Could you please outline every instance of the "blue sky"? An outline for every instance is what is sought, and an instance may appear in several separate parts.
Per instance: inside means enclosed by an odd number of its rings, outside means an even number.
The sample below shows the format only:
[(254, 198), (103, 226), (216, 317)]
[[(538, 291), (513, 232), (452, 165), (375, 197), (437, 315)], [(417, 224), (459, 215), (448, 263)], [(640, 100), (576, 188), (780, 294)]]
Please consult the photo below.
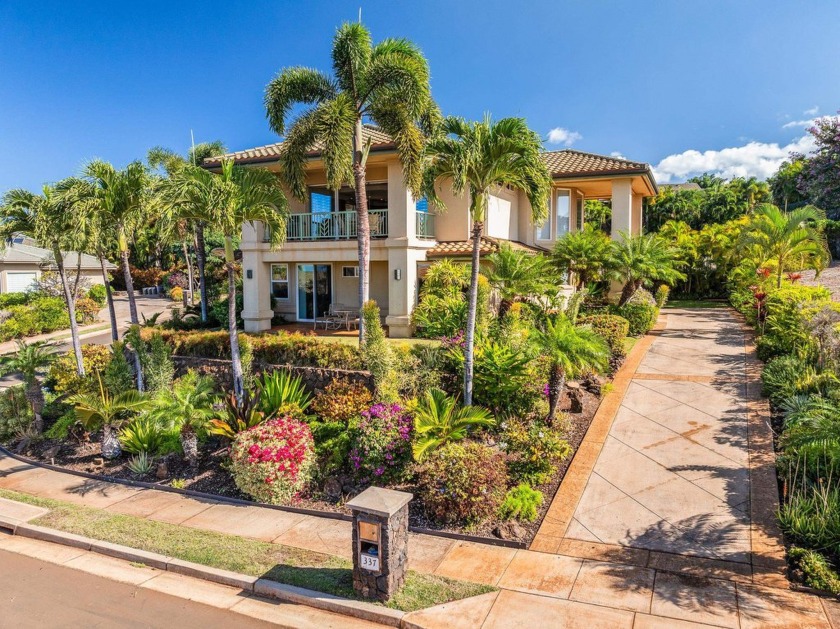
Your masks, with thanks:
[(328, 68), (332, 32), (344, 20), (356, 20), (360, 4), (375, 39), (400, 35), (416, 41), (430, 60), (433, 92), (444, 112), (476, 118), (489, 111), (496, 117), (521, 115), (557, 149), (565, 146), (651, 162), (662, 180), (681, 180), (694, 172), (711, 168), (727, 174), (769, 174), (790, 149), (809, 147), (804, 128), (808, 119), (840, 109), (840, 2), (723, 1), (651, 1), (428, 1), (184, 2), (37, 2), (6, 0), (0, 5), (0, 192), (13, 187), (39, 188), (41, 184), (76, 173), (85, 161), (96, 156), (120, 165), (141, 157), (155, 144), (186, 151), (192, 128), (197, 141), (221, 139), (235, 150), (277, 141), (266, 124), (262, 102), (263, 87), (280, 68), (294, 64)]

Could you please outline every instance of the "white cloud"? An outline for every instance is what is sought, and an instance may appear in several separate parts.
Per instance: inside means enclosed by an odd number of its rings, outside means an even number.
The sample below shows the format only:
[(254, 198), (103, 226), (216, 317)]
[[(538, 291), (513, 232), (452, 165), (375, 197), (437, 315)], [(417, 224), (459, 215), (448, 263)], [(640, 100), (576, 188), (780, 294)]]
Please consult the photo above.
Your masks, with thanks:
[(611, 157), (619, 159), (627, 159), (623, 154), (618, 151), (614, 151), (610, 153)]
[(807, 134), (781, 147), (778, 143), (770, 143), (751, 141), (743, 145), (719, 150), (707, 150), (702, 152), (692, 149), (665, 157), (653, 169), (657, 182), (668, 183), (672, 181), (683, 181), (690, 177), (707, 172), (711, 172), (726, 178), (755, 176), (760, 179), (765, 179), (775, 173), (781, 163), (788, 158), (791, 152), (810, 153), (815, 147), (812, 136)]
[(576, 142), (582, 139), (583, 136), (578, 132), (569, 130), (561, 127), (556, 127), (549, 131), (548, 136), (548, 142), (552, 144), (562, 144), (569, 148), (571, 146)]
[(785, 124), (781, 127), (784, 129), (798, 127), (810, 127), (813, 123), (815, 119), (809, 119), (805, 120), (801, 120), (791, 121)]
[(819, 112), (819, 106), (814, 106), (814, 107), (804, 110), (803, 113), (804, 115), (814, 117), (812, 116), (816, 116)]

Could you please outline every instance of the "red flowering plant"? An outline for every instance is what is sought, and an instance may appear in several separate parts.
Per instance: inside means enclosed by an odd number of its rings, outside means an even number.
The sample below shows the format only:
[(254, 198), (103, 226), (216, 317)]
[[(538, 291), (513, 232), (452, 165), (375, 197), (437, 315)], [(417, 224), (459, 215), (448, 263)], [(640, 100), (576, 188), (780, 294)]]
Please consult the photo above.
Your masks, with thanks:
[(314, 473), (315, 461), (314, 443), (311, 431), (307, 424), (289, 416), (284, 416), (263, 423), (238, 434), (231, 447), (231, 472), (238, 488), (258, 501), (270, 504), (289, 504), (310, 481)]
[(355, 475), (364, 483), (385, 483), (401, 479), (407, 464), (411, 459), (411, 443), (413, 428), (413, 417), (398, 404), (389, 404), (377, 403), (362, 413), (358, 428), (353, 437), (349, 458)]

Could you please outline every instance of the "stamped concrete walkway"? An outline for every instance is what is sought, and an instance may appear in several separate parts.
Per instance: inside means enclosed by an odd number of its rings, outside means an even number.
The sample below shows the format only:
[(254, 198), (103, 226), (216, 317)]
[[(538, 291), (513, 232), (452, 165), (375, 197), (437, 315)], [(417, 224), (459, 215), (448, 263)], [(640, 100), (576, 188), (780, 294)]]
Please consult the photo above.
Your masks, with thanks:
[[(759, 368), (748, 333), (727, 309), (672, 311), (662, 317), (656, 333), (639, 341), (615, 379), (613, 392), (604, 399), (530, 550), (515, 550), (424, 535), (410, 535), (409, 566), (418, 571), (495, 585), (500, 591), (409, 614), (402, 622), (408, 628), (496, 629), (533, 626), (601, 628), (806, 627), (840, 629), (840, 607), (837, 602), (792, 591), (784, 575), (784, 550), (774, 516), (778, 500), (767, 402), (759, 397)], [(240, 535), (349, 558), (351, 525), (345, 522), (251, 506), (239, 506), (147, 489), (136, 489), (45, 470), (0, 455), (0, 487), (170, 523)]]

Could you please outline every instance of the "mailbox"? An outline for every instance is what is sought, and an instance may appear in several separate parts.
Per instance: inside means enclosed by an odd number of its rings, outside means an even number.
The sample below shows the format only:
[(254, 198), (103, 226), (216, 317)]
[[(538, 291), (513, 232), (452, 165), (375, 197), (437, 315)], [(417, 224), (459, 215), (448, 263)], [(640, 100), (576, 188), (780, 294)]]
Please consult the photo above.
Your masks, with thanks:
[(410, 494), (372, 486), (347, 503), (353, 514), (353, 588), (363, 597), (386, 601), (404, 584), (407, 561), (408, 535), (408, 504), (412, 497)]

